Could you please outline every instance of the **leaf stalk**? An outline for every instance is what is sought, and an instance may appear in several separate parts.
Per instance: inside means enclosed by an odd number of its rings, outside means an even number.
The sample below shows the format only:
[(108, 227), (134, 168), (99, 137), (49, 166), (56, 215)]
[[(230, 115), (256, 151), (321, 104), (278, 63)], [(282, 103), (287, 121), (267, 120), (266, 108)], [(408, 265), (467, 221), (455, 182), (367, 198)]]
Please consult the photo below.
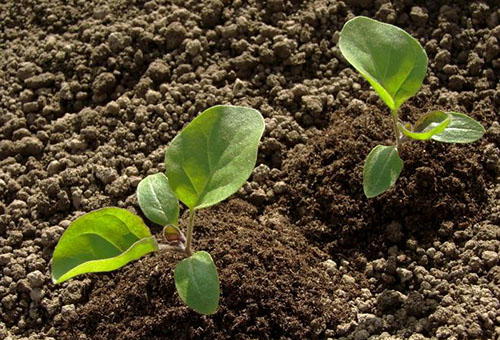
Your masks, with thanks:
[(393, 127), (395, 135), (396, 147), (399, 154), (400, 147), (402, 143), (400, 136), (400, 131), (397, 124), (398, 122), (398, 109), (392, 109), (391, 112), (393, 123)]
[(186, 238), (185, 254), (188, 256), (192, 255), (191, 245), (192, 241), (192, 237), (194, 225), (194, 221), (196, 210), (194, 209), (190, 209), (189, 212), (189, 221)]

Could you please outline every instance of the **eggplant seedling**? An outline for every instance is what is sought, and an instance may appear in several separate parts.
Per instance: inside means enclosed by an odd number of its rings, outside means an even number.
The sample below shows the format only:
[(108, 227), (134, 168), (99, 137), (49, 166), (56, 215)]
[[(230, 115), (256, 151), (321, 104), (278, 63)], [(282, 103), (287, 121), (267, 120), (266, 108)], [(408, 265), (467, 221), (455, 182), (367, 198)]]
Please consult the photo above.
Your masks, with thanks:
[[(140, 217), (127, 210), (114, 207), (103, 208), (86, 214), (76, 219), (66, 230), (56, 246), (52, 259), (52, 279), (54, 283), (60, 283), (83, 273), (112, 271), (153, 251), (170, 250), (184, 254), (185, 258), (177, 264), (174, 273), (175, 286), (182, 301), (197, 312), (210, 315), (218, 310), (220, 285), (216, 267), (210, 254), (204, 251), (193, 251), (192, 243), (195, 216), (197, 211), (215, 204), (234, 194), (247, 180), (256, 164), (258, 145), (264, 130), (264, 119), (257, 110), (235, 106), (214, 106), (201, 113), (172, 140), (165, 153), (166, 174), (160, 173), (148, 176), (139, 183), (137, 190), (138, 202), (145, 216), (154, 223), (164, 226), (163, 232), (164, 242), (158, 242)], [(189, 215), (186, 235), (179, 229), (179, 200), (189, 208)]]
[(400, 106), (416, 93), (420, 88), (426, 73), (428, 60), (426, 53), (417, 40), (400, 28), (365, 17), (359, 16), (348, 21), (344, 26), (340, 34), (339, 47), (344, 57), (372, 86), (391, 111), (395, 136), (395, 145), (386, 146), (378, 145), (372, 149), (366, 159), (363, 171), (363, 187), (365, 195), (370, 199), (383, 193), (395, 183), (403, 167), (403, 162), (399, 155), (400, 148), (403, 143), (413, 140), (433, 140), (449, 143), (467, 143), (476, 141), (483, 136), (485, 130), (481, 124), (465, 114), (454, 112), (433, 111), (424, 115), (417, 120), (415, 124), (403, 123), (399, 120), (398, 113)]

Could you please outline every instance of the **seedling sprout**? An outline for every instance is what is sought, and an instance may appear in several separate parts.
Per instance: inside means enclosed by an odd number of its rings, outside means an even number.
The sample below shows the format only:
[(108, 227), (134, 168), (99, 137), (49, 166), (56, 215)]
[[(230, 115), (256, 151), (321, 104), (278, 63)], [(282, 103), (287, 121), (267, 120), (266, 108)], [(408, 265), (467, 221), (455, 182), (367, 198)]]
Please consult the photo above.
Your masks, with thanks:
[[(138, 202), (145, 216), (154, 223), (164, 226), (163, 233), (164, 242), (158, 242), (140, 217), (125, 209), (114, 207), (103, 208), (86, 214), (76, 219), (66, 230), (56, 246), (52, 260), (52, 278), (54, 283), (60, 283), (83, 273), (112, 271), (153, 251), (166, 250), (179, 252), (186, 257), (175, 267), (174, 278), (177, 291), (182, 301), (197, 312), (204, 314), (214, 314), (219, 307), (220, 285), (216, 267), (210, 254), (205, 251), (195, 251), (192, 246), (195, 217), (197, 211), (220, 202), (235, 193), (249, 177), (256, 163), (259, 142), (264, 130), (264, 120), (258, 111), (244, 107), (230, 106), (215, 106), (206, 110), (185, 127), (171, 142), (165, 153), (166, 174), (160, 173), (148, 176), (139, 183), (137, 190)], [(179, 226), (179, 200), (189, 208), (189, 214), (186, 235)]]
[(432, 140), (449, 143), (468, 143), (473, 142), (481, 138), (485, 131), (482, 125), (467, 115), (455, 112), (434, 111), (426, 114), (419, 118), (413, 126), (409, 123), (402, 123), (399, 119), (398, 112), (400, 107), (420, 89), (426, 72), (428, 59), (425, 51), (417, 40), (400, 28), (365, 17), (359, 16), (348, 21), (344, 26), (340, 34), (339, 46), (344, 57), (371, 85), (391, 111), (395, 140), (394, 145), (387, 146), (379, 145), (372, 149), (366, 159), (363, 171), (363, 187), (365, 195), (370, 198), (380, 195), (390, 188), (396, 181), (400, 174), (403, 167), (403, 162), (399, 155), (401, 147), (405, 142), (416, 140)]

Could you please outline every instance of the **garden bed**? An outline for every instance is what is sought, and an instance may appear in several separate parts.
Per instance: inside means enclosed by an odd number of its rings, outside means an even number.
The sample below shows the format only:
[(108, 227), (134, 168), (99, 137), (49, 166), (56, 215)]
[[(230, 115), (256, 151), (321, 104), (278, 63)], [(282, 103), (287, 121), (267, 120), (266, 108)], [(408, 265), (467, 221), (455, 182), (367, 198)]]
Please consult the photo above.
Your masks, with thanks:
[[(22, 5), (14, 2), (0, 4), (0, 269), (0, 339), (257, 339), (491, 339), (500, 337), (499, 195), (500, 153), (500, 126), (498, 122), (500, 62), (500, 6), (493, 1), (343, 1), (326, 0), (212, 1), (111, 1), (40, 1)], [(215, 315), (201, 316), (184, 305), (176, 294), (172, 270), (181, 256), (166, 252), (153, 253), (117, 271), (81, 276), (56, 286), (50, 282), (50, 259), (55, 245), (68, 224), (83, 213), (105, 206), (117, 206), (140, 212), (134, 191), (142, 177), (165, 170), (163, 162), (165, 148), (173, 137), (200, 112), (216, 103), (250, 106), (261, 112), (267, 122), (254, 174), (235, 197), (200, 213), (195, 228), (195, 249), (210, 251), (219, 271), (221, 286), (220, 308)], [(464, 112), (478, 120), (488, 131), (477, 143), (460, 145), (430, 142), (405, 145), (400, 154), (406, 165), (395, 186), (374, 200), (363, 195), (362, 168), (365, 157), (374, 145), (393, 142), (390, 113), (367, 83), (342, 59), (337, 43), (343, 23), (360, 14), (399, 26), (418, 39), (429, 56), (429, 68), (421, 91), (401, 108), (401, 118), (412, 123), (423, 113), (436, 109)], [(181, 210), (181, 226), (186, 225), (187, 213)], [(153, 232), (159, 235), (161, 227), (149, 224)]]

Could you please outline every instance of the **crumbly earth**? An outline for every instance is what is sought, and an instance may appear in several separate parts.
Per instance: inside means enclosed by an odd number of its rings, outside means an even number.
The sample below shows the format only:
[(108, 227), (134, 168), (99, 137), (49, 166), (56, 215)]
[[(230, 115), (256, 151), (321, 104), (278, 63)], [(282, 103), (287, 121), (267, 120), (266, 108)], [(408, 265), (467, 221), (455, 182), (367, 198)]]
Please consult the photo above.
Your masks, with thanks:
[[(37, 0), (0, 2), (0, 339), (414, 339), (500, 339), (500, 148), (499, 108), (500, 104), (500, 6), (497, 1), (323, 0), (216, 0), (88, 1)], [(153, 253), (113, 273), (85, 275), (55, 287), (50, 281), (50, 256), (60, 236), (72, 220), (86, 212), (105, 206), (120, 206), (139, 213), (135, 192), (138, 182), (147, 175), (164, 171), (163, 153), (171, 138), (200, 112), (215, 104), (247, 105), (261, 111), (267, 123), (254, 174), (235, 197), (201, 213), (196, 223), (195, 248), (210, 251), (219, 269), (222, 290), (220, 311), (211, 316), (200, 316), (183, 305), (176, 294), (171, 272), (179, 256), (168, 253)], [(421, 91), (401, 109), (401, 119), (414, 122), (420, 114), (437, 109), (468, 113), (488, 128), (484, 138), (471, 145), (448, 145), (431, 142), (406, 145), (401, 153), (406, 165), (394, 189), (370, 201), (362, 193), (361, 179), (363, 160), (374, 145), (393, 142), (388, 111), (370, 87), (343, 59), (337, 45), (342, 24), (356, 15), (364, 15), (399, 26), (417, 38), (429, 55), (429, 68)], [(150, 224), (154, 234), (161, 229)]]

